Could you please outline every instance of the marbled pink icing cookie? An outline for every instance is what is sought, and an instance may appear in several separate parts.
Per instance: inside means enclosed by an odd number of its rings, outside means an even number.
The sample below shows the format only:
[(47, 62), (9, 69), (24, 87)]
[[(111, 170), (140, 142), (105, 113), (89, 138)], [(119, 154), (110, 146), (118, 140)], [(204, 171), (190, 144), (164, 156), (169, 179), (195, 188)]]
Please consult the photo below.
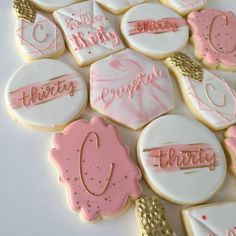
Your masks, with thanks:
[(170, 111), (170, 110), (174, 108), (174, 98), (172, 88), (172, 83), (167, 69), (159, 62), (154, 61), (130, 49), (127, 49), (108, 57), (93, 64), (90, 71), (90, 103), (92, 108), (112, 119), (130, 128), (135, 130), (140, 128), (155, 118)]
[(188, 18), (188, 22), (192, 29), (192, 37), (195, 47), (195, 54), (197, 58), (202, 59), (205, 65), (211, 68), (215, 68), (231, 70), (236, 70), (236, 30), (235, 32), (236, 24), (236, 16), (231, 12), (227, 12), (211, 9), (205, 9), (200, 12), (193, 12), (189, 14)]
[(226, 130), (225, 135), (224, 144), (227, 151), (229, 155), (229, 168), (232, 173), (236, 176), (236, 126), (231, 126)]
[(121, 212), (127, 204), (128, 198), (136, 199), (140, 196), (141, 192), (138, 182), (141, 178), (141, 173), (139, 169), (129, 156), (127, 147), (121, 144), (118, 135), (117, 130), (114, 126), (106, 124), (101, 118), (95, 117), (89, 122), (82, 120), (78, 120), (72, 123), (60, 134), (55, 134), (53, 138), (53, 147), (50, 151), (50, 155), (60, 174), (60, 179), (65, 185), (68, 192), (70, 204), (73, 209), (77, 211), (81, 211), (83, 218), (88, 221), (93, 221), (102, 216), (108, 217), (113, 216)]

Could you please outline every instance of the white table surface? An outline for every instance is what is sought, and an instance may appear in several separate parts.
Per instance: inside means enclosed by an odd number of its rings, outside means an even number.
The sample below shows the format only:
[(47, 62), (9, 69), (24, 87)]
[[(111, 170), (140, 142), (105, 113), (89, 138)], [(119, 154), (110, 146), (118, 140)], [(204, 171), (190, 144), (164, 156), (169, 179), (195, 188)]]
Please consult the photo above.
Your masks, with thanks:
[[(5, 108), (4, 93), (4, 89), (7, 82), (10, 77), (17, 68), (25, 63), (21, 57), (15, 45), (15, 18), (11, 8), (11, 0), (0, 0), (0, 69), (1, 73), (0, 80), (0, 148), (1, 152), (0, 157), (0, 236), (78, 236), (82, 235), (97, 236), (133, 236), (138, 235), (138, 224), (135, 215), (133, 205), (124, 213), (117, 217), (110, 220), (103, 220), (95, 224), (85, 223), (81, 220), (78, 213), (72, 212), (67, 204), (65, 190), (63, 186), (59, 181), (55, 167), (50, 162), (47, 155), (50, 145), (50, 141), (53, 133), (39, 132), (25, 128), (13, 121), (7, 113)], [(236, 200), (236, 179), (230, 174), (228, 174), (225, 184), (221, 190), (210, 202), (214, 202), (226, 200)], [(161, 200), (166, 208), (168, 218), (178, 236), (184, 235), (180, 215), (181, 207)], [(117, 125), (123, 142), (129, 146), (132, 158), (136, 161), (136, 143), (139, 133)], [(236, 15), (236, 0), (209, 0), (208, 5), (215, 8), (234, 11)], [(175, 87), (176, 107), (171, 113), (180, 114), (191, 116), (191, 114), (182, 102), (174, 78), (173, 81)], [(87, 82), (89, 77), (89, 68), (79, 68), (70, 54), (67, 51), (59, 60), (65, 61), (80, 72)], [(224, 77), (236, 88), (236, 74), (221, 72), (214, 72)], [(89, 107), (81, 118), (90, 118), (95, 114)], [(119, 28), (119, 18), (109, 15), (113, 25)], [(152, 191), (146, 186), (145, 181), (141, 181), (145, 194)], [(222, 140), (222, 132), (218, 132), (217, 135), (220, 141)], [(188, 47), (185, 51), (191, 51)]]

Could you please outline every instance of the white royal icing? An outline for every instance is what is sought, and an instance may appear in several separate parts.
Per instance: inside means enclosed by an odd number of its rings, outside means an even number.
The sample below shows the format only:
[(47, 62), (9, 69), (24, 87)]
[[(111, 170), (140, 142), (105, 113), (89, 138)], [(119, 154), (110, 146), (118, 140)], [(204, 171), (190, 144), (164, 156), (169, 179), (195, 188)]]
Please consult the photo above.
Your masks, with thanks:
[(57, 126), (65, 125), (65, 124), (73, 119), (78, 115), (85, 105), (87, 101), (87, 91), (85, 83), (79, 74), (74, 70), (61, 61), (49, 59), (44, 59), (42, 60), (34, 61), (19, 68), (9, 81), (6, 87), (5, 93), (7, 105), (11, 113), (15, 119), (20, 121), (27, 125), (36, 127), (53, 129)]
[(181, 14), (187, 14), (196, 9), (198, 9), (204, 6), (207, 1), (205, 0), (167, 0), (168, 4), (169, 3), (173, 8), (174, 9)]
[(155, 192), (173, 202), (180, 204), (195, 204), (204, 202), (214, 196), (217, 191), (222, 185), (227, 172), (225, 156), (222, 148), (214, 133), (197, 121), (180, 115), (167, 115), (159, 118), (150, 123), (143, 131), (140, 136), (137, 149), (139, 162), (144, 172), (145, 177)]
[(82, 1), (80, 0), (31, 0), (36, 6), (44, 10), (46, 10), (51, 11), (51, 12), (55, 10), (71, 4), (75, 3), (79, 1)]
[[(194, 110), (198, 117), (202, 120), (209, 126), (215, 130), (223, 129), (235, 123), (236, 123), (236, 91), (222, 78), (216, 76), (204, 69), (203, 70), (202, 82), (197, 80), (186, 76), (177, 76), (177, 80), (179, 81), (181, 87), (181, 91), (188, 105), (192, 111)], [(169, 65), (174, 71), (176, 69), (170, 65)], [(167, 64), (169, 59), (167, 59)]]
[(86, 1), (81, 3), (75, 4), (58, 10), (54, 12), (54, 16), (56, 20), (61, 27), (64, 32), (68, 45), (79, 64), (85, 64), (90, 63), (96, 60), (118, 51), (124, 48), (124, 46), (118, 35), (113, 28), (101, 9), (96, 2)]
[(16, 30), (16, 36), (17, 42), (26, 58), (32, 60), (43, 58), (48, 58), (54, 56), (58, 53), (58, 56), (63, 52), (65, 48), (63, 36), (57, 26), (50, 20), (46, 17), (38, 13), (34, 23), (28, 21), (23, 19), (17, 19)]
[[(189, 35), (189, 29), (186, 23), (183, 18), (173, 11), (157, 3), (145, 3), (136, 6), (130, 9), (123, 17), (121, 23), (121, 31), (123, 35), (127, 41), (130, 47), (141, 52), (146, 55), (151, 56), (155, 58), (162, 58), (176, 51), (181, 48), (187, 43)], [(181, 22), (180, 26), (173, 30), (169, 28), (170, 24), (163, 23), (166, 27), (168, 32), (162, 32), (158, 33), (154, 32), (148, 32), (147, 33), (148, 29), (144, 30), (146, 32), (134, 34), (130, 32), (134, 26), (131, 26), (133, 22), (147, 21), (151, 21), (156, 22), (161, 20), (165, 20), (166, 18), (170, 19), (171, 18), (175, 21)], [(149, 27), (153, 29), (152, 25)], [(160, 29), (161, 27), (157, 27)]]
[(144, 0), (111, 0), (113, 1), (109, 0), (95, 0), (103, 6), (109, 9), (113, 12), (120, 12), (127, 9), (128, 8), (137, 4), (144, 2)]
[(174, 100), (171, 80), (167, 69), (159, 62), (154, 61), (130, 49), (126, 49), (118, 53), (96, 62), (91, 66), (90, 75), (90, 103), (93, 108), (103, 114), (133, 129), (138, 129), (156, 117), (161, 115), (171, 110), (174, 106)]
[(188, 235), (195, 236), (232, 236), (236, 235), (236, 202), (222, 202), (224, 203), (219, 203), (200, 206), (184, 210), (183, 213), (184, 218)]

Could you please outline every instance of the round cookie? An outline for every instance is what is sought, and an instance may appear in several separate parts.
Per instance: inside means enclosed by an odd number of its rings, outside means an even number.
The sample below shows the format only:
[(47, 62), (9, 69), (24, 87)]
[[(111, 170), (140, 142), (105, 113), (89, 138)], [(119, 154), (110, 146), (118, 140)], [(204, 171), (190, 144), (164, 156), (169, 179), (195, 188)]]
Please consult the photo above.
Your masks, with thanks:
[(142, 53), (155, 59), (160, 59), (164, 58), (168, 56), (174, 52), (184, 47), (188, 40), (189, 35), (189, 31), (188, 26), (185, 20), (173, 11), (157, 3), (145, 3), (136, 6), (130, 9), (123, 17), (121, 21), (121, 32), (129, 47)]
[(202, 61), (204, 65), (211, 69), (218, 69), (230, 71), (236, 71), (236, 34), (235, 30), (236, 24), (236, 16), (233, 12), (229, 11), (223, 11), (212, 9), (205, 9), (199, 12), (193, 12), (188, 15), (188, 22), (192, 30), (192, 37), (191, 39), (193, 43), (195, 51), (195, 55), (198, 59)]
[(197, 204), (206, 201), (214, 196), (224, 182), (227, 170), (225, 156), (222, 148), (214, 133), (213, 133), (200, 123), (192, 119), (178, 115), (167, 115), (157, 119), (150, 123), (143, 131), (140, 136), (137, 149), (138, 159), (144, 175), (151, 188), (158, 194), (170, 201), (178, 204), (189, 205)]
[(121, 14), (125, 12), (127, 10), (133, 6), (137, 4), (142, 3), (145, 1), (143, 0), (110, 0), (96, 0), (97, 2), (107, 10), (114, 14)]
[(208, 0), (160, 0), (160, 2), (164, 5), (165, 5), (170, 8), (177, 12), (179, 14), (183, 16), (185, 16), (194, 10), (198, 10), (202, 8), (203, 8), (207, 1)]
[(58, 130), (64, 128), (64, 126), (72, 120), (79, 116), (85, 107), (87, 102), (87, 90), (85, 82), (77, 72), (69, 66), (62, 62), (57, 60), (47, 59), (35, 61), (20, 67), (11, 78), (6, 86), (5, 95), (8, 110), (14, 119), (27, 126), (41, 130)]
[(82, 1), (80, 0), (31, 0), (34, 5), (39, 8), (43, 10), (48, 12), (52, 12), (58, 9), (77, 2)]
[(16, 26), (16, 41), (19, 48), (25, 60), (29, 61), (32, 60), (36, 60), (44, 58), (56, 58), (62, 55), (65, 49), (65, 45), (63, 37), (60, 31), (54, 22), (53, 22), (45, 16), (35, 11), (31, 4), (28, 0), (23, 1), (21, 0), (14, 0), (13, 6), (16, 12), (17, 17)]
[(89, 221), (94, 221), (100, 218), (112, 217), (122, 212), (127, 206), (129, 199), (137, 199), (141, 194), (141, 190), (138, 182), (141, 178), (141, 172), (137, 166), (129, 156), (128, 148), (122, 144), (119, 138), (118, 132), (115, 126), (106, 123), (102, 118), (94, 117), (90, 121), (80, 120), (75, 121), (68, 126), (62, 133), (53, 135), (53, 147), (50, 151), (50, 157), (58, 170), (60, 181), (65, 185), (70, 206), (74, 210), (80, 212), (84, 220)]
[(132, 129), (137, 130), (155, 118), (168, 112), (174, 108), (174, 97), (171, 78), (170, 77), (167, 69), (159, 62), (154, 61), (130, 49), (126, 49), (118, 53), (105, 58), (92, 64), (90, 71), (90, 103), (92, 108), (115, 121)]

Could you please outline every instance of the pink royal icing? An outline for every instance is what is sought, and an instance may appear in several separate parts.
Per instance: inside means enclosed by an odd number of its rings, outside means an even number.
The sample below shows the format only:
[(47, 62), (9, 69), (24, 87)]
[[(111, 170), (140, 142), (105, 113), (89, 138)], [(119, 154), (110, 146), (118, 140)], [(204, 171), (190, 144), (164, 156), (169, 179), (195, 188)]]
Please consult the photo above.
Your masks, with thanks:
[(129, 31), (129, 35), (139, 34), (144, 33), (153, 33), (153, 34), (157, 33), (161, 33), (175, 31), (173, 32), (177, 31), (180, 27), (187, 25), (186, 21), (184, 19), (180, 18), (162, 18), (164, 19), (156, 20), (147, 20), (149, 19), (143, 20), (128, 22), (131, 28)]
[(227, 136), (224, 141), (224, 144), (231, 150), (235, 157), (233, 162), (232, 165), (233, 168), (236, 169), (236, 126), (230, 126), (232, 127), (228, 128), (226, 132)]
[(158, 172), (162, 171), (169, 172), (167, 171), (187, 170), (185, 169), (203, 168), (205, 167), (212, 171), (215, 168), (217, 160), (217, 155), (208, 144), (199, 143), (197, 144), (178, 144), (168, 145), (160, 147), (151, 148), (143, 150), (143, 151), (148, 153), (149, 160), (147, 160), (149, 165), (153, 166)]
[(187, 20), (191, 27), (193, 32), (193, 38), (197, 45), (197, 53), (202, 57), (204, 57), (204, 61), (210, 65), (222, 64), (228, 66), (236, 66), (236, 30), (235, 32), (236, 24), (236, 16), (231, 12), (227, 12), (211, 9), (205, 9), (200, 12), (193, 11), (195, 12), (190, 13)]
[(70, 205), (74, 210), (81, 211), (85, 220), (92, 221), (96, 219), (100, 216), (112, 216), (120, 212), (127, 204), (128, 197), (138, 198), (141, 193), (138, 183), (141, 177), (141, 173), (137, 166), (129, 157), (127, 148), (121, 144), (118, 135), (117, 130), (114, 126), (106, 124), (101, 118), (95, 117), (89, 122), (82, 120), (78, 120), (72, 123), (60, 134), (55, 134), (53, 138), (53, 143), (54, 147), (50, 151), (50, 156), (58, 169), (60, 174), (60, 180), (64, 183), (69, 194)]
[(11, 92), (10, 93), (9, 95), (10, 105), (12, 109), (15, 109), (23, 107), (29, 107), (50, 101), (57, 98), (64, 96), (73, 96), (75, 92), (79, 89), (78, 81), (77, 81), (73, 79), (77, 77), (77, 74), (71, 73), (73, 74), (68, 74), (57, 77), (49, 80), (45, 83), (40, 83), (30, 84), (28, 85)]

